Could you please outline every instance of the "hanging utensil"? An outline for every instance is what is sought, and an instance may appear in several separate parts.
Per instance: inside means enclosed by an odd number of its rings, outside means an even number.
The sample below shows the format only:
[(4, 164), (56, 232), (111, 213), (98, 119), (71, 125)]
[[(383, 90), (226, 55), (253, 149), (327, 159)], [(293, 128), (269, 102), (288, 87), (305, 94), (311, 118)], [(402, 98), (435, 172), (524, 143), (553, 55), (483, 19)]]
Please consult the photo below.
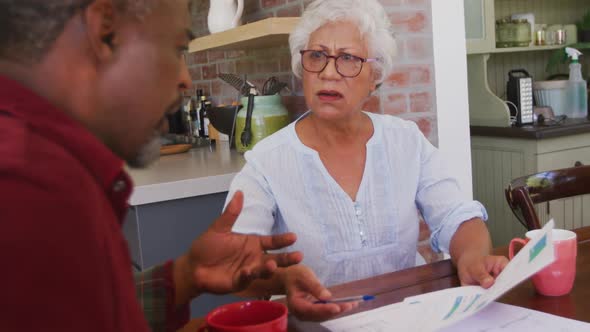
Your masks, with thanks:
[(278, 93), (283, 89), (288, 86), (288, 84), (283, 82), (281, 82), (274, 76), (272, 76), (265, 82), (263, 86), (262, 93), (264, 95), (273, 95)]
[(271, 86), (267, 92), (267, 95), (271, 95), (278, 94), (280, 91), (288, 86), (288, 84), (283, 82), (276, 82), (278, 83), (272, 86)]
[(245, 84), (245, 80), (244, 80), (236, 75), (232, 74), (220, 73), (218, 77), (233, 87), (237, 90), (243, 95), (247, 95), (249, 91), (249, 87)]
[(248, 101), (246, 117), (244, 129), (241, 135), (240, 139), (243, 146), (248, 147), (252, 140), (252, 135), (251, 126), (252, 116), (254, 105), (254, 98), (257, 93), (255, 88), (251, 86), (248, 96)]
[(268, 95), (268, 92), (271, 87), (277, 82), (277, 78), (274, 76), (273, 76), (268, 79), (267, 79), (263, 85), (262, 92), (263, 95)]
[(240, 92), (240, 94), (245, 96), (249, 94), (251, 88), (255, 88), (258, 95), (259, 94), (257, 89), (256, 89), (255, 85), (250, 82), (245, 78), (243, 79), (238, 76), (234, 74), (221, 73), (217, 76)]

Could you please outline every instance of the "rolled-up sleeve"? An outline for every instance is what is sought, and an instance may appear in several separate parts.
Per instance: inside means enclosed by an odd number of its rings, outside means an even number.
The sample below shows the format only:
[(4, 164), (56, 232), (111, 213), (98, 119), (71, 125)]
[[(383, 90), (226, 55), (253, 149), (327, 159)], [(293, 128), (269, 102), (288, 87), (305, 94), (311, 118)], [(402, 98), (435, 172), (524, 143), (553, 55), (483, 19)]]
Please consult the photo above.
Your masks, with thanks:
[(430, 242), (432, 249), (438, 252), (449, 253), (451, 239), (460, 225), (467, 220), (478, 217), (485, 221), (487, 220), (487, 212), (481, 203), (467, 198), (460, 188), (457, 180), (452, 176), (439, 151), (421, 135), (420, 146), (420, 177), (416, 197), (417, 205), (431, 231)]
[(246, 157), (247, 163), (239, 173), (234, 178), (232, 182), (226, 199), (225, 206), (229, 203), (236, 191), (242, 191), (244, 195), (244, 202), (242, 210), (232, 229), (235, 232), (247, 234), (252, 234), (267, 235), (271, 234), (275, 219), (276, 203), (273, 195), (266, 179), (255, 163), (251, 156), (251, 152), (247, 152)]

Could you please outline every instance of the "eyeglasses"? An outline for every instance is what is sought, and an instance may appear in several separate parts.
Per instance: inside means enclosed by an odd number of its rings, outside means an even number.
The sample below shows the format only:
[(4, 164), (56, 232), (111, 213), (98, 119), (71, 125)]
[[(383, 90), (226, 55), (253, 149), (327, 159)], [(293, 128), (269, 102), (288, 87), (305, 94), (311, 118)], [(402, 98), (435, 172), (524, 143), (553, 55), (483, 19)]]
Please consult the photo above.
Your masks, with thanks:
[(325, 69), (330, 59), (335, 59), (335, 66), (336, 70), (341, 76), (350, 78), (358, 76), (362, 70), (363, 63), (368, 62), (374, 62), (378, 59), (370, 58), (363, 58), (345, 53), (336, 56), (332, 56), (323, 51), (313, 50), (301, 50), (300, 53), (303, 67), (306, 71), (314, 73), (320, 73)]

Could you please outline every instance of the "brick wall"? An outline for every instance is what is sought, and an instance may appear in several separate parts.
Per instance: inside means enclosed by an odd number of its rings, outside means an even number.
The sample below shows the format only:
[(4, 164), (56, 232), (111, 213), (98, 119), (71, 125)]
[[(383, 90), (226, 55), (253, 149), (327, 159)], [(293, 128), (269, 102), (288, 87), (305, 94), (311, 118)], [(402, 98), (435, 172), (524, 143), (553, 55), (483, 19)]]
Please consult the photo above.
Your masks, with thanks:
[[(436, 145), (438, 140), (435, 97), (431, 15), (431, 0), (380, 0), (388, 13), (394, 26), (399, 50), (393, 73), (365, 106), (366, 111), (389, 114), (415, 121), (428, 139)], [(255, 50), (247, 49), (228, 51), (207, 51), (191, 54), (187, 60), (195, 86), (204, 90), (207, 95), (211, 95), (214, 102), (229, 104), (236, 99), (236, 91), (222, 81), (216, 78), (219, 73), (247, 74), (249, 80), (261, 87), (264, 81), (271, 76), (276, 76), (282, 81), (289, 83), (290, 95), (302, 96), (302, 88), (298, 79), (291, 74), (289, 46), (285, 45), (276, 48)], [(246, 23), (270, 17), (300, 16), (304, 8), (312, 0), (245, 0), (245, 7), (241, 22)], [(210, 0), (196, 0), (193, 9), (193, 30), (197, 36), (208, 35), (207, 16)], [(439, 257), (431, 252), (427, 241), (429, 234), (428, 229), (422, 223), (419, 250), (429, 262)]]

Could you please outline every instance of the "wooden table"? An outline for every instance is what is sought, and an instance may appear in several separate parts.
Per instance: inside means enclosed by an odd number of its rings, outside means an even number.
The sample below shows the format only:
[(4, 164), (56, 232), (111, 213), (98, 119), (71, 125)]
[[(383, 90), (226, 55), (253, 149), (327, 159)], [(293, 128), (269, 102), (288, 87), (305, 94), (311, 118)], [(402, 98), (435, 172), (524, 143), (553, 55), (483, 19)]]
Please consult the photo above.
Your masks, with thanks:
[[(458, 286), (460, 285), (456, 271), (449, 259), (439, 262), (374, 277), (329, 288), (335, 297), (369, 294), (378, 295), (375, 300), (363, 303), (359, 308), (346, 314), (351, 314), (376, 308), (401, 301), (406, 297)], [(548, 297), (536, 294), (531, 281), (526, 281), (509, 292), (498, 300), (500, 302), (515, 305), (582, 321), (590, 322), (590, 226), (576, 230), (579, 242), (576, 279), (572, 292), (567, 295), (559, 297)], [(196, 331), (198, 326), (202, 323), (203, 319), (194, 319), (182, 331)], [(507, 246), (494, 250), (495, 254), (507, 255)], [(290, 326), (288, 331), (299, 332), (296, 328)]]

